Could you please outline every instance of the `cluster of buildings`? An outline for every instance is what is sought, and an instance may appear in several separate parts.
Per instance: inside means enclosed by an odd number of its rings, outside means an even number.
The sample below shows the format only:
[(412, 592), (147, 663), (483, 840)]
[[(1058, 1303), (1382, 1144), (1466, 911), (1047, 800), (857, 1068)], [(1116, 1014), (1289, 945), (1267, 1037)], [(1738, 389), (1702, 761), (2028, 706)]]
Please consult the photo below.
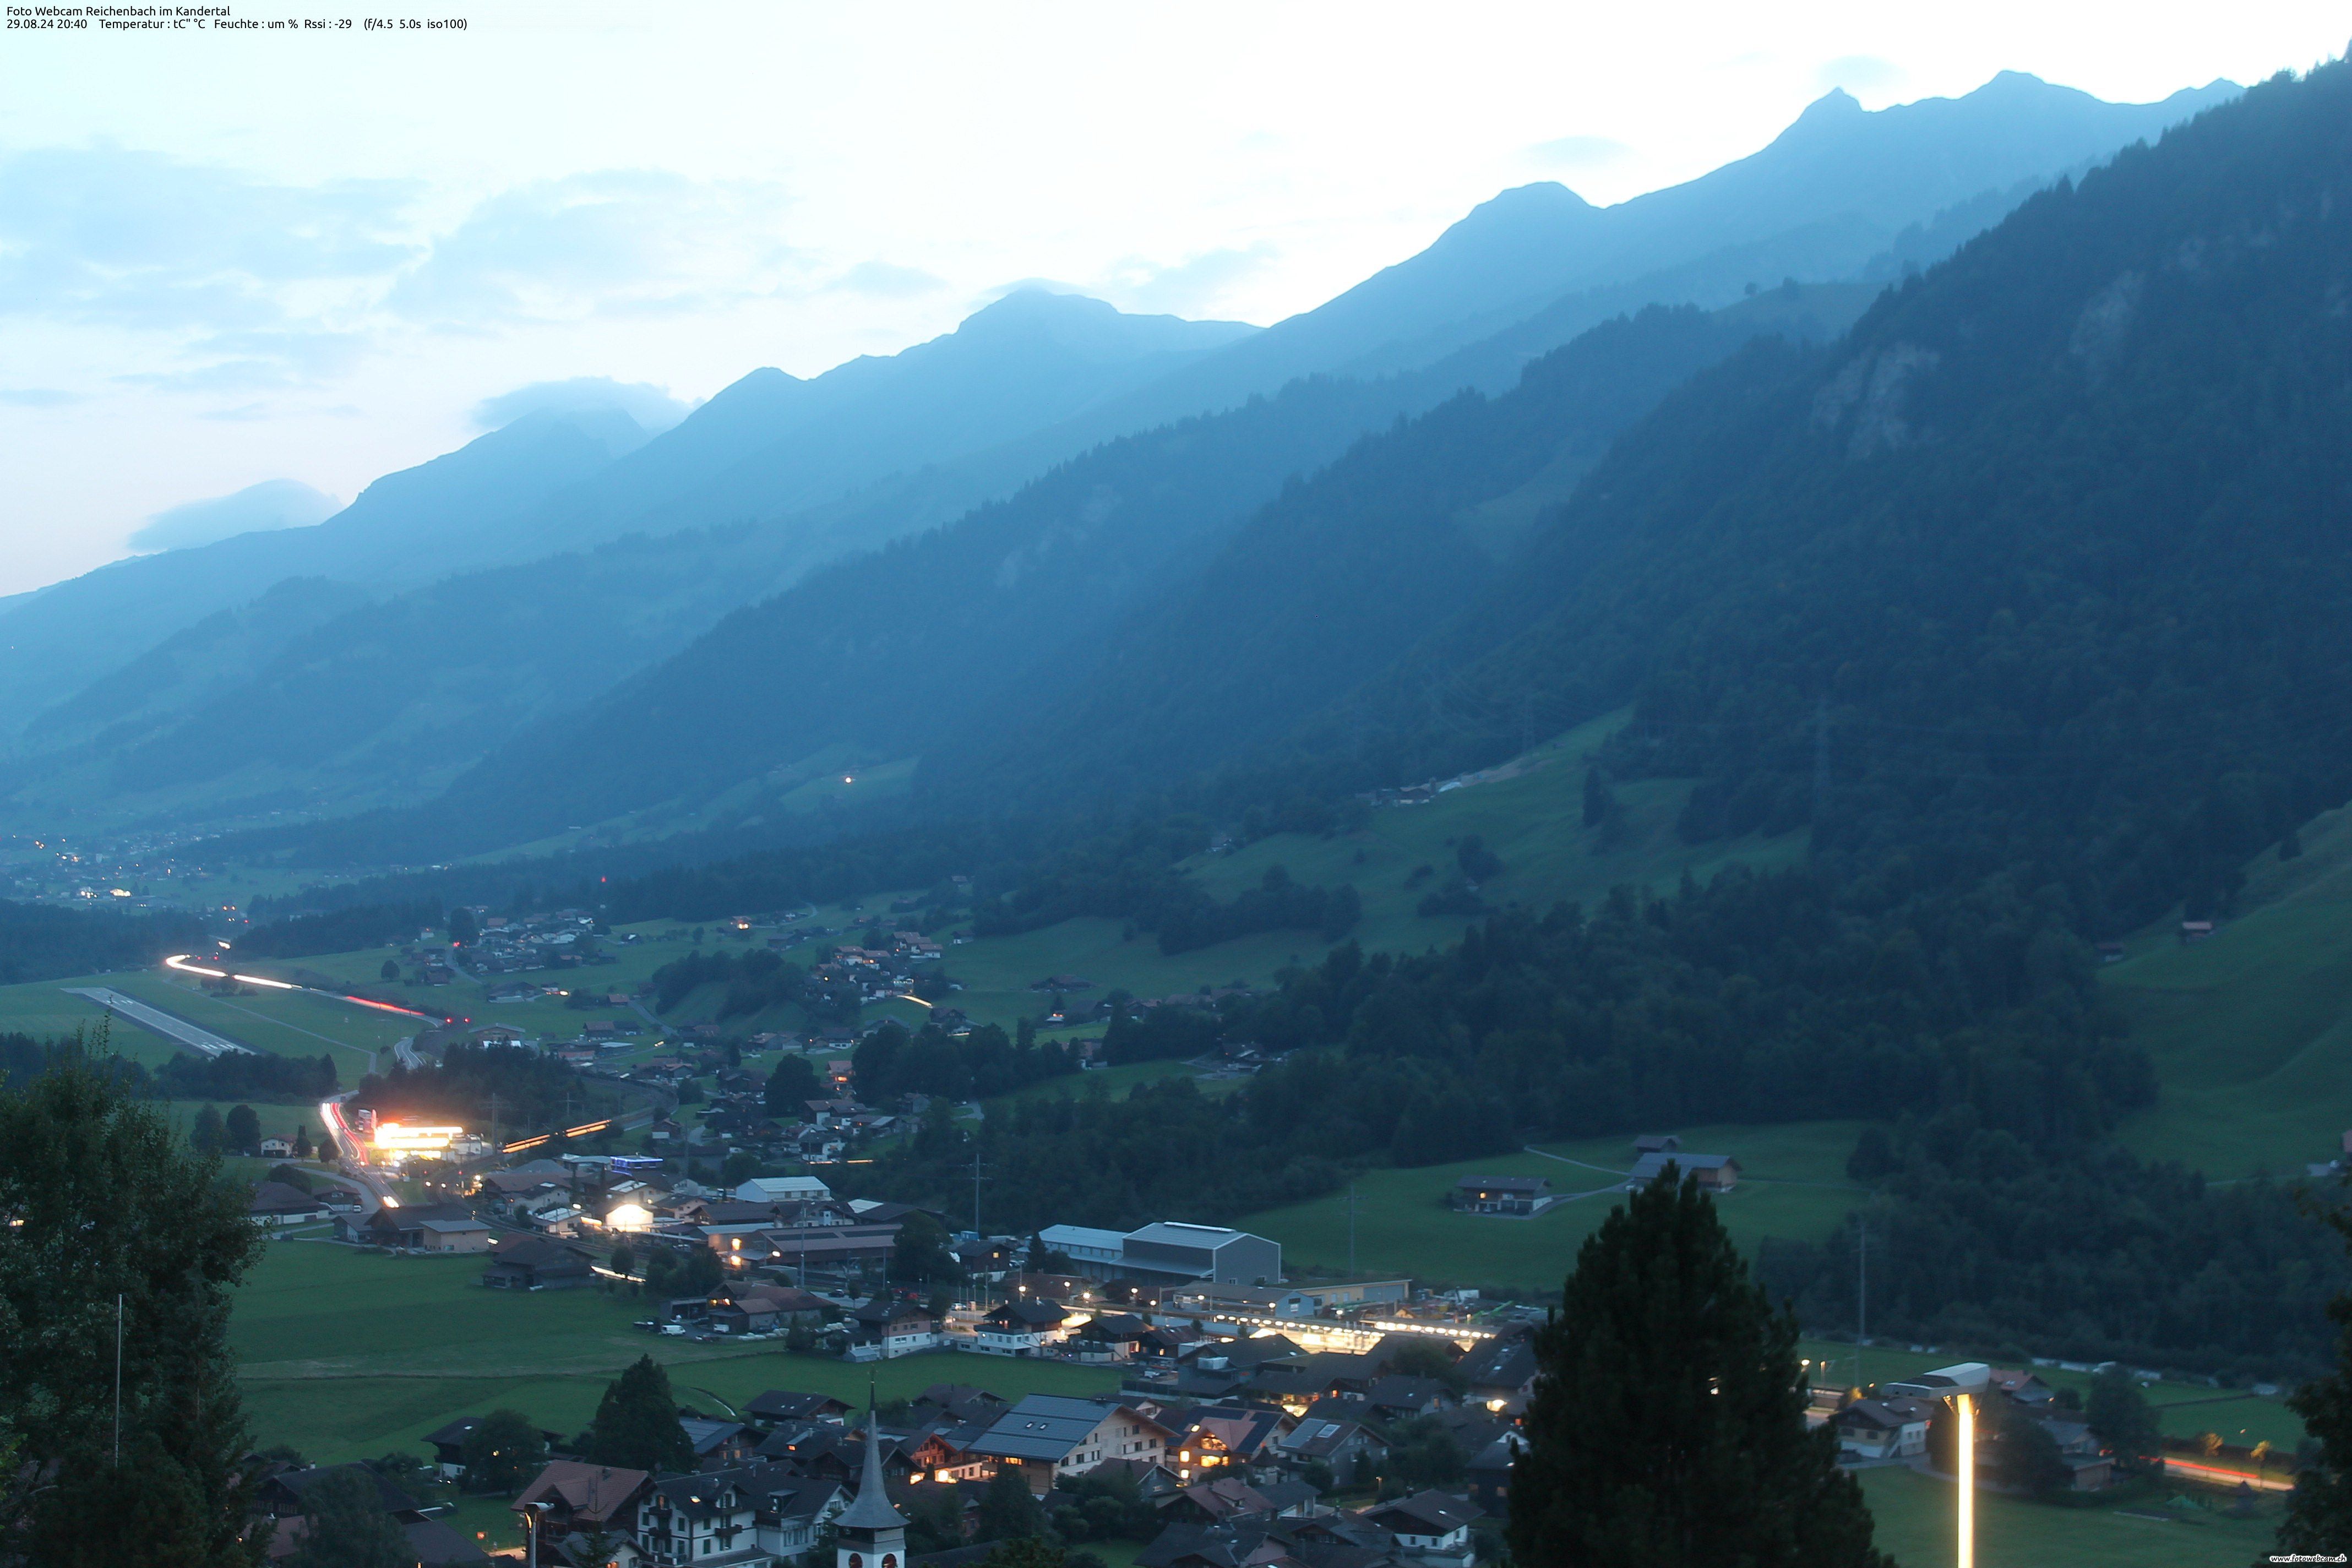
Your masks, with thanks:
[[(938, 1384), (882, 1421), (856, 1422), (843, 1402), (819, 1394), (770, 1391), (749, 1402), (737, 1420), (681, 1415), (698, 1468), (657, 1475), (556, 1458), (510, 1504), (537, 1523), (542, 1563), (595, 1539), (625, 1563), (748, 1568), (808, 1564), (830, 1540), (835, 1568), (964, 1568), (993, 1550), (982, 1535), (982, 1495), (1009, 1472), (1048, 1509), (1114, 1488), (1141, 1511), (1129, 1532), (1150, 1538), (1137, 1562), (1168, 1568), (1471, 1568), (1475, 1527), (1507, 1494), (1420, 1489), (1347, 1510), (1324, 1500), (1328, 1490), (1376, 1475), (1389, 1450), (1395, 1414), (1348, 1394), (1331, 1394), (1302, 1416), (1267, 1405), (1032, 1394), (1013, 1402), (969, 1385)], [(1511, 1423), (1444, 1399), (1412, 1408), (1412, 1419), (1440, 1409), (1455, 1418), (1463, 1440), (1504, 1454), (1498, 1470), (1507, 1479)], [(459, 1472), (469, 1418), (427, 1436), (445, 1475)], [(914, 1518), (932, 1521), (929, 1539), (909, 1542)]]
[[(1937, 1408), (1954, 1394), (1969, 1394), (1981, 1409), (2038, 1422), (2053, 1439), (2075, 1491), (2102, 1491), (2115, 1480), (2114, 1460), (2090, 1429), (2081, 1411), (2060, 1402), (2054, 1391), (2031, 1370), (1996, 1368), (1984, 1363), (1965, 1362), (1880, 1385), (1873, 1396), (1833, 1393), (1808, 1415), (1813, 1425), (1826, 1420), (1836, 1427), (1842, 1454), (1855, 1462), (1906, 1462), (1927, 1457), (1928, 1429)], [(1998, 1419), (1980, 1419), (1978, 1425), (1980, 1472), (1989, 1474), (1995, 1468), (1990, 1449), (2007, 1423)]]

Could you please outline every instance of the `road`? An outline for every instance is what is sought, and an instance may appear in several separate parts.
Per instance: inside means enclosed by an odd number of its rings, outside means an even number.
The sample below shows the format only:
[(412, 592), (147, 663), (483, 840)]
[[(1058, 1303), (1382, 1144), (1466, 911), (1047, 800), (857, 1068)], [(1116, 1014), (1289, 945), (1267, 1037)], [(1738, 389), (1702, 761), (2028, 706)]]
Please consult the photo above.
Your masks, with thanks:
[(366, 1144), (354, 1133), (342, 1116), (342, 1101), (349, 1098), (349, 1092), (320, 1102), (319, 1109), (323, 1124), (334, 1137), (341, 1155), (340, 1169), (351, 1179), (360, 1184), (370, 1202), (364, 1211), (370, 1214), (382, 1207), (400, 1207), (399, 1199), (392, 1193), (390, 1180), (382, 1170), (368, 1163)]
[(63, 987), (68, 994), (84, 997), (207, 1058), (215, 1058), (225, 1054), (260, 1054), (247, 1047), (107, 987)]

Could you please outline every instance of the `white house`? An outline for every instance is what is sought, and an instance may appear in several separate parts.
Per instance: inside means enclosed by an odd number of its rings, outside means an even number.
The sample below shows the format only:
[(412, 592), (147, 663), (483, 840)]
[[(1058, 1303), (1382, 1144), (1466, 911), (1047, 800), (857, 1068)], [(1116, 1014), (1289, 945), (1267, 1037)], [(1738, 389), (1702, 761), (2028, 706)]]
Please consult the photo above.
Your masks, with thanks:
[(1163, 1458), (1175, 1435), (1172, 1429), (1121, 1402), (1034, 1394), (1024, 1397), (966, 1448), (967, 1452), (1023, 1471), (1034, 1493), (1045, 1495), (1060, 1477), (1082, 1474), (1108, 1459), (1136, 1459), (1156, 1464)]
[(829, 1198), (832, 1194), (827, 1184), (813, 1175), (753, 1178), (745, 1182), (735, 1190), (734, 1195), (739, 1201), (765, 1204), (790, 1201), (811, 1201)]
[(1401, 1550), (1425, 1563), (1451, 1568), (1472, 1568), (1475, 1556), (1470, 1524), (1479, 1511), (1464, 1498), (1430, 1489), (1364, 1510), (1361, 1517), (1391, 1531)]

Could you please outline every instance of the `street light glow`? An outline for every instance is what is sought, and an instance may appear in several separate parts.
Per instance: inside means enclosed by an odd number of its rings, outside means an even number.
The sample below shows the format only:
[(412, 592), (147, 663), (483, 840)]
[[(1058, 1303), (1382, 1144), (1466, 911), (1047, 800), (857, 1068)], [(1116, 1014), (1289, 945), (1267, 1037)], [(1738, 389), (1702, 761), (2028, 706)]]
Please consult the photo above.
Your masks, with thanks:
[(1956, 1460), (1958, 1485), (1956, 1568), (1974, 1568), (1974, 1475), (1975, 1422), (1972, 1398), (1965, 1394), (1956, 1395), (1958, 1454)]

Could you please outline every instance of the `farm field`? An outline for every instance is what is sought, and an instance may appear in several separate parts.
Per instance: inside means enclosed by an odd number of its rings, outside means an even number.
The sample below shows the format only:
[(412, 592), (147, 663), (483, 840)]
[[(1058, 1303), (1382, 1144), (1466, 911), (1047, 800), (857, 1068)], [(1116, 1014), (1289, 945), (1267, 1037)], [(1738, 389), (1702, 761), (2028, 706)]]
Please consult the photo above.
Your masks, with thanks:
[(2133, 956), (2105, 970), (2103, 980), (2157, 1068), (2163, 1099), (2121, 1130), (2126, 1143), (2146, 1157), (2177, 1160), (2219, 1179), (2266, 1170), (2300, 1175), (2305, 1163), (2336, 1157), (2352, 1116), (2352, 810), (2326, 813), (2305, 831), (2305, 855), (2284, 863), (2269, 851), (2250, 865), (2242, 913), (2206, 940), (2184, 947), (2168, 931), (2145, 932)]
[[(2280, 1504), (2265, 1501), (2254, 1519), (2241, 1520), (2188, 1506), (2143, 1500), (2113, 1508), (2062, 1508), (1980, 1491), (1977, 1505), (1977, 1563), (1982, 1568), (2237, 1568), (2260, 1561), (2270, 1552)], [(1954, 1490), (1950, 1484), (1904, 1468), (1874, 1468), (1860, 1475), (1876, 1524), (1875, 1542), (1906, 1568), (1952, 1568)]]
[[(1618, 1184), (1633, 1160), (1628, 1140), (1612, 1138), (1546, 1145), (1543, 1150), (1444, 1165), (1370, 1171), (1357, 1184), (1355, 1227), (1357, 1270), (1366, 1275), (1405, 1274), (1435, 1285), (1509, 1288), (1521, 1296), (1557, 1290), (1583, 1239), (1621, 1199)], [(1826, 1122), (1768, 1127), (1716, 1127), (1687, 1130), (1681, 1134), (1692, 1152), (1733, 1154), (1746, 1169), (1738, 1189), (1721, 1199), (1722, 1216), (1737, 1240), (1750, 1251), (1768, 1234), (1811, 1239), (1825, 1234), (1868, 1194), (1846, 1181), (1842, 1169), (1859, 1124)], [(1348, 1263), (1348, 1197), (1342, 1193), (1245, 1217), (1235, 1223), (1284, 1244), (1286, 1268), (1344, 1271)], [(1589, 1194), (1530, 1219), (1459, 1214), (1444, 1206), (1445, 1194), (1465, 1175), (1543, 1175), (1559, 1194)]]
[[(549, 1427), (570, 1432), (585, 1426), (608, 1381), (642, 1353), (666, 1363), (680, 1400), (716, 1411), (772, 1386), (813, 1390), (862, 1400), (869, 1369), (827, 1359), (792, 1356), (770, 1345), (705, 1345), (653, 1336), (629, 1327), (647, 1311), (644, 1302), (586, 1290), (507, 1295), (479, 1286), (480, 1259), (368, 1256), (328, 1243), (274, 1243), (236, 1295), (230, 1338), (240, 1359), (248, 1419), (258, 1443), (288, 1442), (311, 1458), (330, 1462), (415, 1448), (416, 1438), (456, 1417), (508, 1405)], [(934, 1382), (962, 1382), (1007, 1394), (1107, 1392), (1118, 1379), (1106, 1370), (947, 1352), (904, 1358), (874, 1368), (882, 1398), (908, 1396)]]

